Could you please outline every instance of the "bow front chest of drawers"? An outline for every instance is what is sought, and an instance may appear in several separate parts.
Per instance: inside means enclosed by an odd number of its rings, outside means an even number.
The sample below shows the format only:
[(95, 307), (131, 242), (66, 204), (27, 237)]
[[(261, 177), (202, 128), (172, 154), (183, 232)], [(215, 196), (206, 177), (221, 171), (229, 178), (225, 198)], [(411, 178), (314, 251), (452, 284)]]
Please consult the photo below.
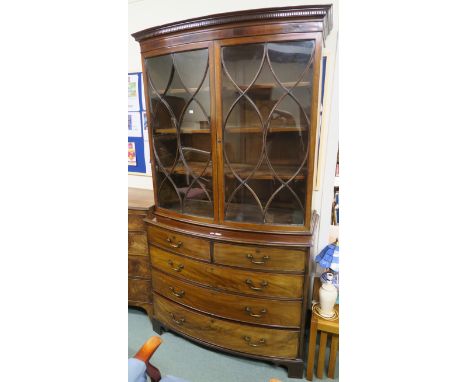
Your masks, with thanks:
[(301, 6), (289, 8), (276, 8), (214, 15), (155, 27), (133, 34), (141, 49), (155, 204), (155, 208), (145, 220), (151, 269), (151, 291), (154, 308), (153, 324), (155, 331), (170, 330), (201, 344), (236, 355), (274, 362), (288, 367), (290, 377), (303, 377), (305, 317), (308, 305), (313, 241), (317, 220), (312, 204), (317, 152), (322, 45), (331, 28), (331, 6)]
[(151, 318), (153, 314), (153, 309), (151, 289), (151, 273), (145, 224), (144, 220), (154, 204), (153, 192), (149, 190), (130, 188), (128, 190), (128, 305), (142, 307)]

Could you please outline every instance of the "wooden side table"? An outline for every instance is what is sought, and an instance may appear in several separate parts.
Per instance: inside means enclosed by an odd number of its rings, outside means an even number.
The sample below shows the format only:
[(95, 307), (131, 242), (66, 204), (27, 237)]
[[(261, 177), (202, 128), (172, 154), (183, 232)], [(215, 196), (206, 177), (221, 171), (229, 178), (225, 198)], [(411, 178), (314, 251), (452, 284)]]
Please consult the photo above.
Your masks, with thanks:
[[(310, 332), (309, 349), (307, 364), (306, 379), (311, 381), (313, 377), (313, 373), (315, 357), (316, 343), (318, 332), (320, 332), (320, 340), (316, 376), (319, 378), (323, 378), (323, 372), (325, 364), (325, 353), (328, 335), (329, 333), (331, 336), (331, 345), (329, 359), (329, 365), (327, 374), (328, 378), (334, 378), (339, 339), (339, 316), (337, 320), (326, 320), (312, 312)], [(339, 305), (335, 305), (335, 307), (339, 313)]]

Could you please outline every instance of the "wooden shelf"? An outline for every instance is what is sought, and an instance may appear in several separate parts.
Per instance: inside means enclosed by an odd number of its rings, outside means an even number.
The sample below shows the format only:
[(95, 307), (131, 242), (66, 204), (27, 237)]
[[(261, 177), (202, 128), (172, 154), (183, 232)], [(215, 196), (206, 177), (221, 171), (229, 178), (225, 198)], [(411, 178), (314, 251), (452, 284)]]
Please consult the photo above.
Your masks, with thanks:
[[(266, 83), (262, 84), (255, 84), (249, 89), (254, 90), (280, 88), (280, 86), (276, 83)], [(186, 90), (183, 88), (177, 88), (175, 89), (170, 89), (166, 94), (172, 95), (173, 94), (179, 94), (186, 93)], [(312, 87), (311, 83), (306, 81), (307, 82), (299, 82), (296, 86), (296, 88), (303, 87)], [(295, 82), (286, 82), (282, 85), (287, 88), (294, 86)], [(207, 86), (200, 88), (199, 92), (204, 91), (208, 91), (211, 89)], [(193, 94), (198, 88), (188, 88), (189, 92)], [(238, 85), (241, 90), (247, 89), (248, 85)], [(229, 81), (228, 82), (224, 82), (224, 84), (229, 84), (231, 90), (235, 87)], [(161, 95), (164, 93), (165, 89), (158, 89), (157, 92)]]
[[(169, 89), (169, 90), (166, 94), (166, 95), (179, 94), (183, 93), (187, 93), (185, 89), (183, 88), (178, 88), (174, 89)], [(208, 91), (211, 89), (208, 86), (200, 88), (199, 92), (204, 91)], [(189, 92), (192, 94), (198, 89), (196, 88), (188, 88)], [(164, 93), (165, 89), (158, 89), (157, 91), (159, 95), (162, 95)], [(154, 93), (154, 91), (151, 92)]]
[[(210, 134), (212, 130), (208, 129), (199, 129), (195, 128), (193, 129), (188, 128), (184, 129), (180, 129), (180, 133), (185, 134)], [(156, 129), (156, 134), (176, 134), (176, 129), (174, 128), (170, 128), (166, 129)]]
[[(273, 165), (273, 167), (280, 178), (287, 181), (297, 170), (297, 166), (281, 165)], [(231, 165), (235, 171), (241, 178), (245, 179), (250, 174), (253, 165), (235, 163)], [(270, 172), (269, 168), (260, 167), (250, 179), (263, 180), (270, 180), (274, 179), (273, 175)], [(201, 174), (205, 166), (205, 163), (199, 162), (190, 162), (190, 167), (193, 172), (198, 175)], [(178, 164), (173, 171), (174, 174), (186, 174), (186, 169), (182, 164)], [(202, 175), (210, 178), (212, 175), (212, 168), (210, 164)], [(298, 180), (305, 180), (305, 168), (293, 179)], [(235, 178), (233, 174), (225, 169), (225, 176), (229, 178)], [(170, 167), (166, 167), (166, 171), (170, 172)]]
[[(250, 127), (228, 127), (228, 125), (225, 129), (225, 132), (234, 133), (262, 133), (263, 131), (261, 127), (259, 126), (257, 127), (250, 125)], [(269, 133), (285, 133), (305, 131), (308, 129), (305, 127), (299, 127), (301, 128), (293, 127), (270, 127), (268, 130)]]
[[(260, 126), (256, 127), (250, 125), (250, 127), (226, 127), (225, 132), (232, 133), (262, 133), (263, 131)], [(268, 130), (269, 133), (289, 133), (296, 132), (307, 131), (307, 127), (299, 127), (301, 128), (293, 127), (270, 127)], [(212, 130), (208, 129), (198, 129), (196, 128), (192, 129), (189, 128), (185, 129), (181, 129), (180, 132), (182, 134), (210, 134)], [(169, 128), (167, 129), (156, 129), (156, 134), (176, 134), (176, 128)]]
[[(250, 89), (250, 90), (261, 89), (267, 89), (280, 88), (280, 85), (275, 82), (273, 83), (254, 84)], [(299, 82), (296, 86), (296, 88), (301, 87), (308, 87), (310, 88), (312, 86), (310, 82), (304, 81), (303, 82)], [(287, 88), (292, 88), (295, 84), (295, 82), (285, 82), (281, 84)], [(241, 90), (244, 90), (248, 88), (248, 85), (238, 85)], [(232, 83), (229, 82), (230, 86), (233, 86)]]
[[(243, 221), (253, 221), (258, 220), (260, 223), (260, 211), (257, 205), (242, 204), (236, 203), (231, 203), (225, 217), (226, 220), (242, 222)], [(266, 216), (266, 220), (271, 224), (287, 224), (298, 225), (303, 224), (303, 217), (300, 210), (294, 211), (288, 209), (269, 207)], [(236, 220), (228, 219), (231, 216), (237, 216)]]
[[(289, 209), (269, 207), (266, 216), (267, 220), (272, 224), (286, 224), (303, 225), (303, 217), (301, 211), (293, 212)], [(228, 216), (237, 216), (237, 220), (229, 220), (232, 221), (250, 221), (260, 220), (260, 211), (257, 205), (242, 204), (236, 203), (230, 203)], [(208, 217), (213, 215), (212, 203), (207, 200), (201, 200), (187, 199), (183, 214)], [(179, 202), (176, 202), (171, 205), (167, 205), (162, 208), (174, 210), (179, 212), (180, 206)]]

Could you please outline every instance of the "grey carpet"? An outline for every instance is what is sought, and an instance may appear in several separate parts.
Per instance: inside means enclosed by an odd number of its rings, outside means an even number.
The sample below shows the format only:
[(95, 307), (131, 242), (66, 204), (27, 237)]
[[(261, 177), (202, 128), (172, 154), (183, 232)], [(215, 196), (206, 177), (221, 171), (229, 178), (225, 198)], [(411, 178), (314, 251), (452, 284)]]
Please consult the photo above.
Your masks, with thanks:
[[(151, 362), (160, 370), (162, 375), (172, 375), (186, 379), (191, 382), (268, 382), (270, 378), (276, 378), (283, 382), (299, 382), (306, 381), (306, 379), (289, 379), (285, 368), (271, 364), (228, 355), (206, 349), (172, 333), (162, 333), (163, 343), (152, 357)], [(152, 329), (152, 325), (146, 314), (136, 309), (128, 308), (128, 356), (130, 357), (135, 354), (143, 343), (151, 336), (156, 334)], [(338, 381), (338, 365), (337, 363), (335, 379), (328, 379), (325, 375), (324, 381)], [(328, 348), (326, 358), (328, 361)], [(314, 381), (318, 380), (314, 375)]]

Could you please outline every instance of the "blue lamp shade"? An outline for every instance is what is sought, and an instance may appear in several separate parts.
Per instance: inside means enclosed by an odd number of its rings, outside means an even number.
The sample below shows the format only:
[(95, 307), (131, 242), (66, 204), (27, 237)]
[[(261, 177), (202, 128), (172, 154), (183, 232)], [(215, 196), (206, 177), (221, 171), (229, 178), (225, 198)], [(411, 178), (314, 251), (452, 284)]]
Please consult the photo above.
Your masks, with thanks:
[(339, 272), (339, 246), (335, 244), (329, 244), (316, 256), (315, 260), (321, 267), (325, 268), (329, 268), (336, 272)]

